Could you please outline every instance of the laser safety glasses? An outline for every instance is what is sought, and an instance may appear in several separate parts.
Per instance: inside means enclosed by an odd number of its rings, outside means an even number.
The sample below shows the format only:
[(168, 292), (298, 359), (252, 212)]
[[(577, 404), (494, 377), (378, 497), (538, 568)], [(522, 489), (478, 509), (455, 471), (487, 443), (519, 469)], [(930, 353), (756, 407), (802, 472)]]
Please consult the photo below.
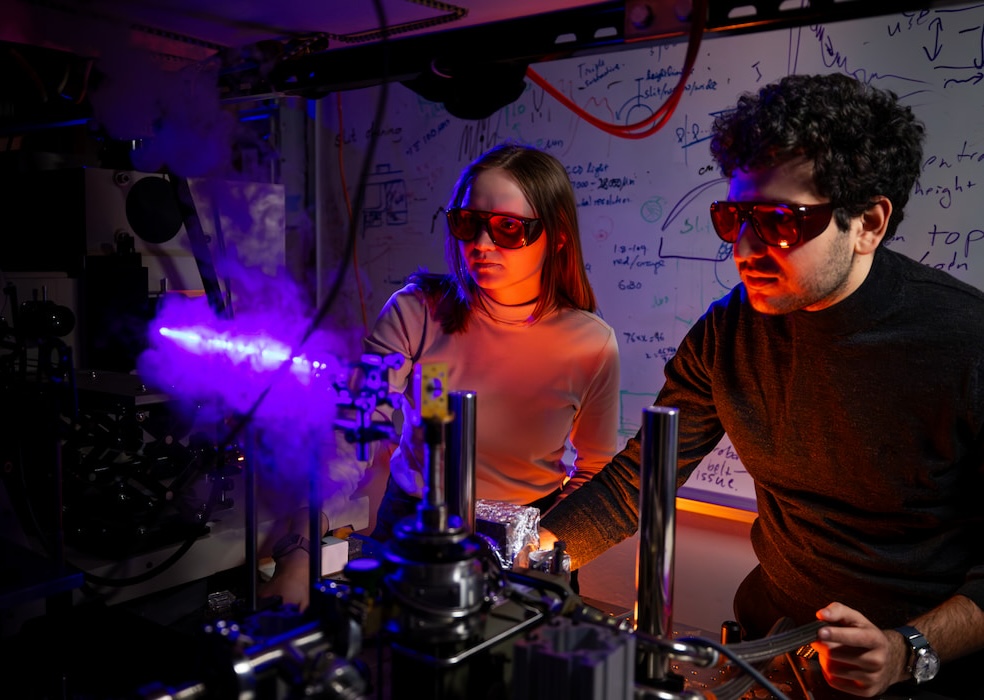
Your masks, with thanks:
[(456, 207), (446, 210), (450, 232), (457, 239), (467, 243), (474, 240), (480, 235), (483, 224), (487, 226), (491, 240), (498, 247), (508, 249), (516, 249), (533, 244), (543, 232), (542, 222), (538, 219)]
[(737, 242), (741, 228), (746, 222), (750, 223), (758, 238), (767, 245), (783, 248), (788, 248), (807, 241), (821, 234), (829, 225), (834, 208), (831, 202), (813, 205), (800, 205), (772, 202), (716, 201), (710, 205), (711, 221), (718, 236), (725, 242), (732, 244)]

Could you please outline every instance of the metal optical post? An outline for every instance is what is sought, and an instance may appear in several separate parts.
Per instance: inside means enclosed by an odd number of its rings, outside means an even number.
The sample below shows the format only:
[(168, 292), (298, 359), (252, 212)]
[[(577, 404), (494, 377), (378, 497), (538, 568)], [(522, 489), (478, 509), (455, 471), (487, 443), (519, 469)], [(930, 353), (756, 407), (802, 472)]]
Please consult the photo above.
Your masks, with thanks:
[[(678, 446), (678, 409), (654, 406), (643, 409), (641, 447), (640, 521), (640, 540), (636, 567), (637, 589), (636, 627), (639, 631), (655, 637), (671, 638), (672, 634), (672, 602), (674, 567), (676, 473)], [(682, 687), (682, 680), (670, 676), (668, 655), (659, 650), (645, 647), (638, 653), (637, 682), (662, 687)]]
[(476, 490), (475, 477), (476, 455), (476, 417), (477, 395), (474, 391), (458, 391), (449, 393), (449, 411), (455, 419), (446, 428), (445, 467), (446, 498), (449, 514), (459, 516), (464, 527), (470, 532), (475, 533), (475, 520)]
[(386, 597), (396, 613), (386, 624), (391, 643), (393, 684), (412, 682), (429, 698), (456, 697), (448, 688), (467, 682), (470, 675), (466, 667), (457, 668), (456, 660), (480, 640), (485, 624), (485, 578), (480, 557), (481, 547), (456, 513), (449, 512), (445, 497), (445, 464), (456, 462), (456, 454), (445, 458), (444, 439), (447, 432), (462, 434), (468, 431), (448, 426), (456, 420), (449, 409), (449, 396), (445, 390), (446, 366), (435, 364), (415, 368), (414, 393), (420, 413), (419, 424), (423, 431), (427, 472), (423, 496), (415, 516), (406, 517), (395, 526), (392, 539), (387, 543), (385, 556), (388, 573), (384, 580)]

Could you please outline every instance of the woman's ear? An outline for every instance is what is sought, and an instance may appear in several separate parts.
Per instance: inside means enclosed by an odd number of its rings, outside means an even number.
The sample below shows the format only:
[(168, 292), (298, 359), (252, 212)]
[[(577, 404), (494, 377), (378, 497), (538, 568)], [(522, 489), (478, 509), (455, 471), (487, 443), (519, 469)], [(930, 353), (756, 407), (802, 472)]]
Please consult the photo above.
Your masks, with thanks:
[(876, 196), (869, 208), (862, 213), (861, 218), (862, 227), (856, 243), (856, 249), (859, 254), (872, 254), (884, 238), (893, 209), (892, 203), (886, 196)]
[(555, 247), (555, 253), (559, 253), (566, 243), (567, 239), (567, 234), (561, 233), (558, 237)]

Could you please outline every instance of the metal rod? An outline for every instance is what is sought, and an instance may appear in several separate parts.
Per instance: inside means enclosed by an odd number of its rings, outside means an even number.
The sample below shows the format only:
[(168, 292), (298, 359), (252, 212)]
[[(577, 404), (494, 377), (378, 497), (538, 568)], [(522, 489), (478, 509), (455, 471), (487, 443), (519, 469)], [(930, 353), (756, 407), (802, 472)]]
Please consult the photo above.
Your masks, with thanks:
[(244, 436), (244, 454), (245, 458), (244, 471), (245, 511), (245, 553), (248, 607), (249, 611), (254, 612), (258, 610), (258, 583), (254, 572), (258, 571), (258, 517), (257, 513), (258, 503), (258, 493), (254, 460), (257, 458), (256, 439), (255, 432), (247, 427)]
[[(309, 555), (309, 580), (312, 590), (322, 578), (321, 517), (321, 510), (323, 502), (323, 497), (321, 487), (321, 473), (322, 465), (319, 449), (312, 449), (309, 453), (308, 474), (309, 484), (308, 537), (310, 550)], [(317, 445), (316, 441), (312, 440), (310, 444)], [(312, 598), (312, 604), (316, 601)]]
[(446, 429), (445, 473), (446, 497), (449, 515), (460, 516), (462, 525), (471, 532), (475, 532), (475, 509), (476, 413), (477, 394), (472, 391), (449, 392), (449, 411), (454, 417)]
[[(678, 449), (678, 409), (665, 407), (652, 406), (644, 409), (642, 418), (640, 500), (640, 538), (636, 571), (637, 595), (636, 624), (638, 630), (657, 637), (669, 637), (672, 632), (672, 600), (674, 568), (676, 474)], [(669, 672), (669, 658), (666, 654), (653, 649), (640, 650), (638, 673), (640, 682), (666, 680)]]
[(448, 527), (448, 510), (444, 491), (445, 483), (444, 468), (445, 462), (444, 439), (446, 422), (440, 417), (423, 418), (424, 434), (424, 450), (427, 472), (422, 501), (417, 507), (417, 530), (429, 532), (445, 532)]

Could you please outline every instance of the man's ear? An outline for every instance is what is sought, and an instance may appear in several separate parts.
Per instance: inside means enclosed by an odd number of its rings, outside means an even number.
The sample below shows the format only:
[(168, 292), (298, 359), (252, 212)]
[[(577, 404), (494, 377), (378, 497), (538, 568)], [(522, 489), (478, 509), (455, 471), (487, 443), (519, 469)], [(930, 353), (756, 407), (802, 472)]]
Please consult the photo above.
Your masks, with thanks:
[(860, 254), (872, 254), (884, 238), (893, 209), (892, 203), (886, 196), (876, 196), (869, 207), (861, 216), (861, 223), (862, 227), (856, 242), (856, 251)]

